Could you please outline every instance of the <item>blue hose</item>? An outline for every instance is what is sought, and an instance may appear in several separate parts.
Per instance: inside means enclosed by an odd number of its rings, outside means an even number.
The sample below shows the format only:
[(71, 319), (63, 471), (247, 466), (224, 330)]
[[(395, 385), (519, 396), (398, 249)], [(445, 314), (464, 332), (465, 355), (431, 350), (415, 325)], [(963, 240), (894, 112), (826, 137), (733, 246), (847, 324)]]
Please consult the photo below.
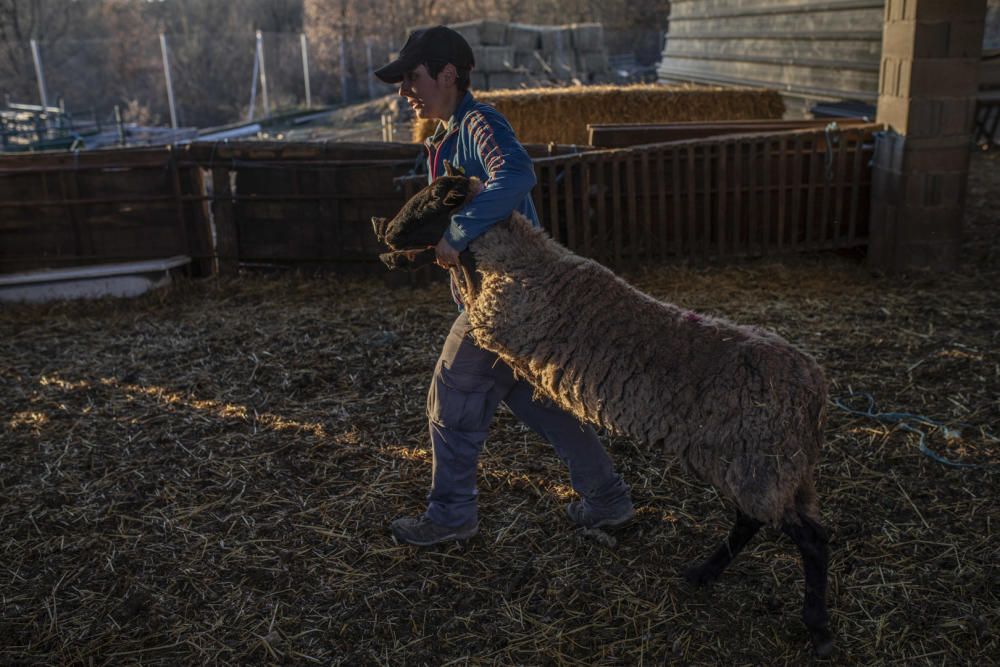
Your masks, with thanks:
[[(902, 412), (875, 412), (875, 399), (868, 393), (852, 393), (847, 399), (852, 399), (858, 396), (866, 397), (868, 403), (867, 410), (863, 411), (854, 409), (848, 406), (839, 398), (832, 399), (832, 403), (842, 410), (850, 414), (870, 418), (882, 423), (891, 424), (898, 424), (900, 429), (914, 433), (919, 435), (919, 451), (926, 456), (939, 463), (958, 468), (984, 468), (989, 466), (982, 464), (975, 464), (953, 461), (942, 456), (931, 450), (926, 444), (926, 433), (909, 422), (927, 425), (941, 429), (945, 438), (958, 437), (962, 434), (959, 429), (951, 428), (943, 423), (925, 416)], [(984, 430), (983, 435), (988, 439), (994, 441), (1000, 441), (996, 436)], [(960, 423), (959, 426), (976, 428), (972, 424)]]

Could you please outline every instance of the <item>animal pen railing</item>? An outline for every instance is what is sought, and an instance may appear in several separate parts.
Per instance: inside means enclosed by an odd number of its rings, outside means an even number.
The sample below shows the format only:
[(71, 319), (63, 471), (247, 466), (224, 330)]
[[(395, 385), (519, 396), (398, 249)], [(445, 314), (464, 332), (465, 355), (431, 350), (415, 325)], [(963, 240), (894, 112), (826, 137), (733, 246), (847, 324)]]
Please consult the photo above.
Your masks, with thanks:
[[(342, 272), (385, 274), (375, 257), (380, 250), (369, 225), (371, 215), (392, 215), (426, 178), (407, 176), (421, 150), (412, 144), (196, 144), (175, 149), (130, 149), (64, 154), (25, 155), (0, 159), (0, 271), (185, 255), (192, 257), (194, 275), (232, 271), (239, 265), (325, 266)], [(700, 139), (619, 149), (580, 152), (574, 147), (530, 147), (539, 183), (532, 194), (544, 224), (557, 241), (618, 270), (667, 259), (761, 255), (864, 245), (868, 234), (870, 166), (875, 124), (831, 131), (811, 130)]]
[[(697, 139), (534, 159), (537, 184), (531, 195), (543, 224), (553, 238), (574, 251), (615, 268), (631, 268), (639, 264), (677, 258), (760, 256), (866, 245), (874, 135), (882, 126), (867, 123), (835, 130), (809, 130)], [(426, 181), (411, 177), (402, 180), (409, 195)]]

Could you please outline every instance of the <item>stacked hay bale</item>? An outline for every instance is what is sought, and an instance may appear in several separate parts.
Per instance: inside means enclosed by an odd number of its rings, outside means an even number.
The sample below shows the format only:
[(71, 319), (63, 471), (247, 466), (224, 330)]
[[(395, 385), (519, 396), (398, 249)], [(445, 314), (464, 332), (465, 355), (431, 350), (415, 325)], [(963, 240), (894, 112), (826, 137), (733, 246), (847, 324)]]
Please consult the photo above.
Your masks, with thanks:
[[(756, 88), (739, 88), (681, 85), (638, 84), (627, 86), (605, 85), (494, 91), (475, 91), (476, 98), (497, 108), (510, 121), (521, 142), (528, 143), (586, 144), (588, 140), (587, 125), (595, 123), (645, 123), (761, 119), (780, 119), (785, 111), (782, 98), (776, 91)], [(413, 140), (419, 142), (432, 134), (438, 121), (417, 121), (413, 126)]]
[(603, 26), (599, 23), (546, 26), (482, 20), (454, 24), (450, 26), (464, 36), (474, 51), (477, 64), (472, 76), (472, 87), (477, 90), (519, 88), (574, 81), (590, 83), (610, 80), (610, 70), (603, 38)]

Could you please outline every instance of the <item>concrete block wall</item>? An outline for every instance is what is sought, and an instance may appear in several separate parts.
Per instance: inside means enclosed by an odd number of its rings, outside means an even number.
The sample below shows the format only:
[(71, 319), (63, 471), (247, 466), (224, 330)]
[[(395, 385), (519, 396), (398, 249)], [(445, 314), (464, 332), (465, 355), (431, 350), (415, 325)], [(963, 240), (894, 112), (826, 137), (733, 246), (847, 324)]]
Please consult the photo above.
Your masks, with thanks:
[(875, 156), (873, 174), (872, 221), (869, 257), (872, 267), (890, 271), (913, 269), (952, 270), (958, 265), (961, 240), (961, 226), (983, 37), (986, 0), (887, 0), (880, 70), (878, 121), (886, 123), (891, 130), (881, 139)]

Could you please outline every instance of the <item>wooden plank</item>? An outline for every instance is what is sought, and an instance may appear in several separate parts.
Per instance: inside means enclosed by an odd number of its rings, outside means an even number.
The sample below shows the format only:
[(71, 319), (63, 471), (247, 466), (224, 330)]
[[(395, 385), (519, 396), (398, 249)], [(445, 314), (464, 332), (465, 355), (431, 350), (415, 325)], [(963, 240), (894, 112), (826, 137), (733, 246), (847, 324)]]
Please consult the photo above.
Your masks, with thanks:
[(771, 208), (772, 193), (771, 188), (771, 177), (773, 166), (772, 146), (770, 139), (765, 139), (760, 142), (762, 185), (761, 191), (762, 195), (762, 214), (760, 230), (761, 255), (768, 255), (770, 250), (772, 225)]
[(702, 148), (703, 172), (704, 179), (703, 190), (704, 215), (703, 226), (703, 234), (700, 251), (703, 257), (708, 257), (711, 243), (713, 219), (712, 213), (713, 205), (712, 171), (713, 151), (713, 145), (707, 144)]
[(640, 154), (640, 162), (642, 197), (644, 211), (643, 218), (643, 240), (642, 244), (643, 252), (643, 256), (646, 261), (652, 260), (655, 256), (654, 249), (652, 226), (652, 200), (650, 171), (648, 151), (643, 150)]
[(575, 161), (571, 159), (564, 164), (563, 179), (564, 198), (566, 215), (567, 239), (567, 246), (575, 252), (580, 252), (580, 243), (577, 220), (574, 215), (573, 167), (575, 166)]
[(863, 148), (866, 132), (862, 130), (856, 130), (851, 132), (855, 139), (853, 162), (851, 177), (850, 211), (849, 215), (847, 239), (849, 243), (853, 244), (856, 239), (858, 216), (858, 207), (861, 187)]
[(717, 198), (717, 221), (716, 225), (717, 239), (717, 252), (720, 257), (726, 256), (726, 204), (729, 190), (728, 181), (728, 143), (720, 143), (718, 147), (719, 153), (718, 157)]
[(657, 173), (658, 209), (657, 221), (658, 219), (659, 257), (662, 259), (666, 259), (668, 255), (668, 246), (667, 229), (670, 222), (667, 210), (666, 182), (667, 178), (665, 171), (665, 154), (663, 149), (656, 150)]
[(191, 215), (186, 216), (187, 222), (194, 227), (194, 235), (197, 240), (197, 255), (192, 257), (192, 262), (196, 276), (208, 276), (214, 274), (214, 263), (211, 230), (206, 210), (209, 206), (202, 168), (197, 167), (189, 167), (185, 169), (186, 176), (185, 180), (193, 195), (205, 198), (201, 201), (186, 204)]
[(214, 252), (216, 259), (216, 271), (221, 275), (238, 273), (239, 258), (238, 254), (239, 246), (230, 179), (230, 173), (228, 169), (223, 167), (214, 167), (212, 171), (212, 204), (215, 243)]
[[(753, 133), (776, 133), (781, 131), (824, 127), (830, 121), (826, 119), (764, 120), (752, 120), (732, 121), (695, 121), (671, 123), (639, 123), (589, 124), (588, 128), (591, 146), (603, 148), (621, 148), (694, 139)], [(843, 127), (865, 123), (864, 119), (838, 119), (837, 123)]]
[(535, 174), (536, 183), (531, 192), (532, 201), (537, 214), (543, 226), (545, 225), (544, 215), (542, 203), (543, 193), (544, 175), (545, 167), (539, 164), (533, 163), (533, 170)]
[(689, 145), (686, 152), (686, 164), (688, 217), (686, 226), (687, 230), (687, 238), (684, 247), (685, 254), (689, 257), (693, 257), (696, 252), (697, 199), (697, 183), (695, 165), (696, 160), (695, 145)]
[(847, 149), (848, 137), (846, 133), (841, 131), (836, 154), (836, 183), (833, 228), (833, 243), (836, 248), (843, 245), (846, 228), (843, 217), (844, 203), (845, 170), (847, 159)]
[(76, 202), (79, 198), (77, 177), (75, 172), (60, 172), (59, 178), (61, 193), (64, 204), (73, 229), (74, 241), (74, 255), (83, 256), (93, 254), (94, 249), (86, 236), (83, 223)]
[(791, 179), (792, 191), (792, 208), (790, 220), (790, 228), (789, 241), (793, 250), (799, 247), (799, 234), (803, 220), (801, 207), (802, 191), (804, 183), (803, 162), (804, 141), (802, 135), (795, 135), (793, 142), (793, 163)]
[(816, 149), (819, 142), (819, 135), (814, 135), (810, 138), (808, 155), (809, 161), (809, 174), (807, 190), (806, 211), (804, 220), (805, 228), (805, 240), (804, 247), (810, 250), (815, 248), (814, 230), (817, 213), (816, 208), (816, 193), (820, 156)]
[(614, 259), (613, 266), (619, 269), (622, 265), (622, 252), (621, 187), (621, 165), (620, 158), (612, 156), (611, 163), (612, 189), (612, 196), (611, 217), (610, 222), (612, 226), (614, 253)]
[(635, 154), (630, 152), (625, 154), (626, 178), (626, 190), (627, 212), (629, 235), (627, 265), (631, 268), (635, 268), (639, 261), (640, 244), (638, 234), (637, 204), (636, 200), (638, 193), (635, 175)]
[(593, 232), (591, 227), (590, 216), (591, 215), (590, 194), (591, 187), (590, 180), (590, 166), (588, 160), (582, 155), (579, 164), (581, 184), (580, 188), (581, 192), (580, 211), (581, 231), (583, 246), (583, 254), (587, 257), (593, 257)]
[(776, 244), (780, 252), (784, 250), (785, 242), (787, 185), (788, 181), (787, 166), (787, 158), (788, 148), (787, 137), (783, 136), (778, 139), (778, 165), (777, 202), (778, 207), (777, 216), (777, 235)]
[(744, 171), (743, 167), (744, 159), (745, 144), (740, 141), (733, 142), (734, 156), (733, 208), (732, 243), (732, 248), (734, 256), (744, 252), (743, 233), (744, 226), (742, 218), (743, 212), (742, 202), (745, 194)]
[(748, 161), (748, 198), (747, 249), (748, 254), (754, 255), (759, 247), (758, 208), (759, 187), (757, 177), (761, 169), (760, 159), (758, 154), (756, 141), (747, 141)]
[(565, 243), (560, 233), (559, 226), (559, 217), (558, 190), (556, 178), (556, 164), (545, 165), (548, 169), (549, 207), (548, 221), (549, 225), (549, 231), (555, 241)]
[(817, 239), (819, 243), (818, 247), (823, 248), (828, 246), (831, 237), (830, 228), (831, 214), (831, 205), (830, 201), (833, 187), (835, 150), (829, 141), (836, 138), (835, 134), (826, 141), (823, 156), (823, 163), (821, 209), (821, 217), (820, 232)]
[(603, 263), (607, 263), (611, 253), (607, 231), (607, 206), (608, 184), (606, 180), (606, 171), (607, 165), (605, 160), (594, 160), (594, 171), (596, 175), (597, 203), (597, 238), (594, 248), (594, 257)]
[(681, 203), (681, 154), (680, 149), (675, 148), (671, 150), (671, 163), (673, 211), (673, 217), (670, 224), (670, 228), (673, 244), (674, 254), (678, 256), (682, 255), (681, 229), (683, 222)]

